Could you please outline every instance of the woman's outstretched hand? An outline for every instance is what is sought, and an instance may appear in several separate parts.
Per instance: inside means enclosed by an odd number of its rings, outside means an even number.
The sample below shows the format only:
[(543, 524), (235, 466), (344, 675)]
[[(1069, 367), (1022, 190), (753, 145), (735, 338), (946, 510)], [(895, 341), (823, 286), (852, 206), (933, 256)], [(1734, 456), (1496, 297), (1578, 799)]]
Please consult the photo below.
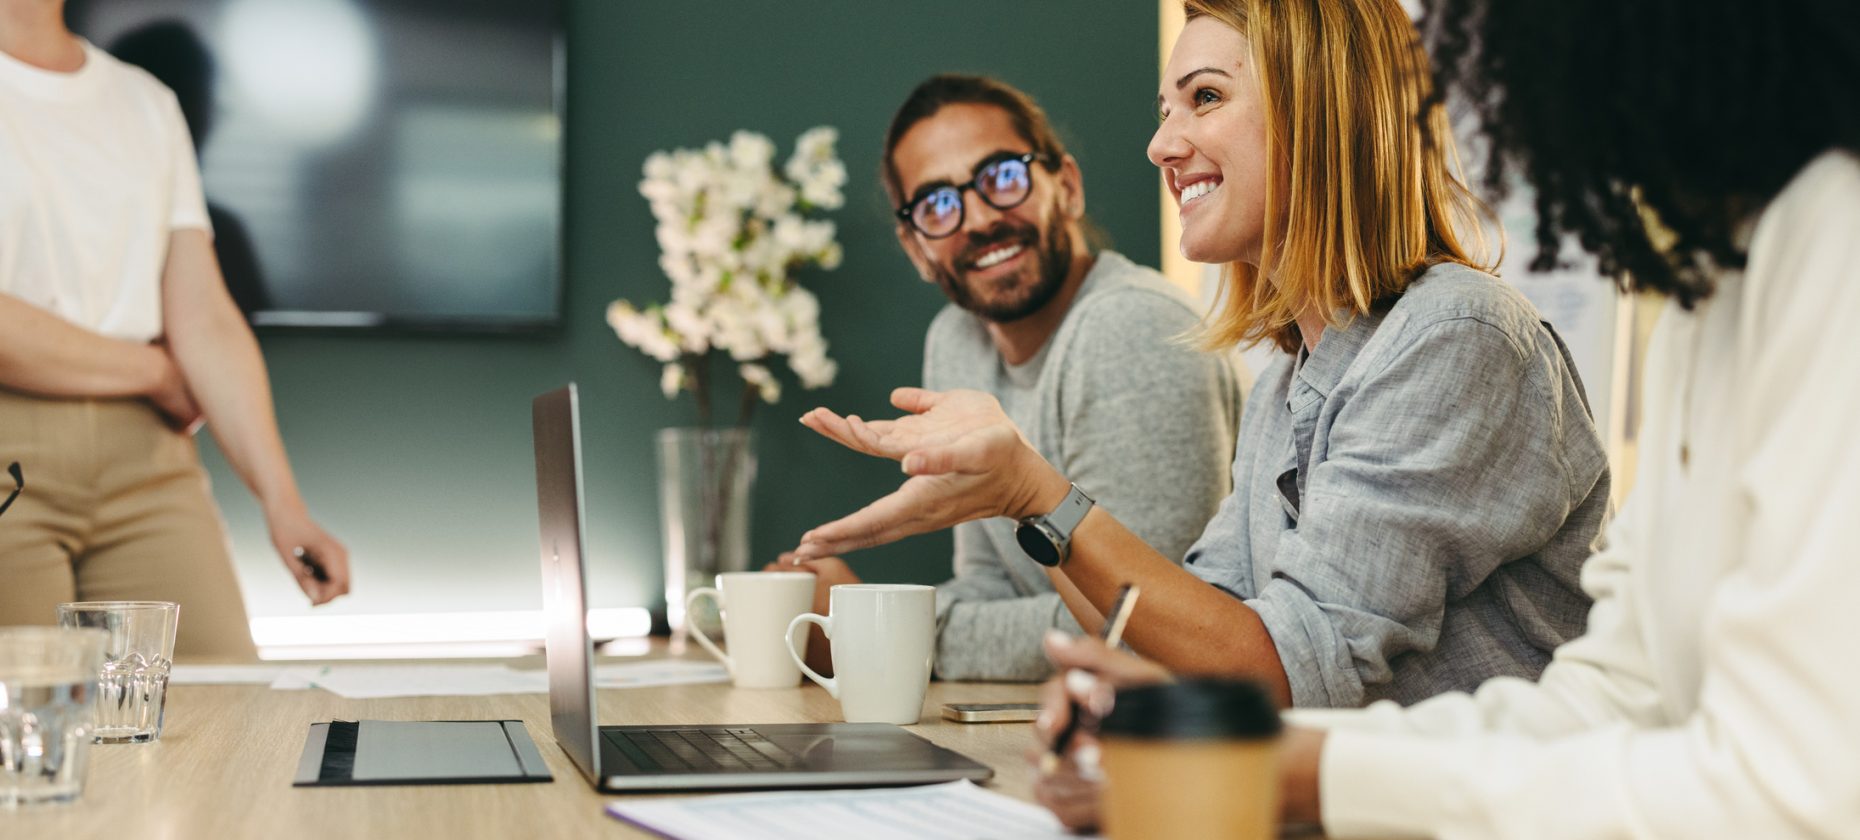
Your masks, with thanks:
[(991, 395), (970, 389), (936, 392), (915, 388), (900, 388), (892, 393), (891, 403), (908, 414), (896, 420), (866, 421), (818, 407), (800, 418), (805, 426), (855, 451), (899, 461), (909, 479), (897, 490), (851, 515), (808, 531), (794, 553), (803, 560), (834, 555), (948, 527), (971, 520), (999, 516), (1018, 518), (1051, 511), (1064, 499), (1070, 484), (1037, 453)]

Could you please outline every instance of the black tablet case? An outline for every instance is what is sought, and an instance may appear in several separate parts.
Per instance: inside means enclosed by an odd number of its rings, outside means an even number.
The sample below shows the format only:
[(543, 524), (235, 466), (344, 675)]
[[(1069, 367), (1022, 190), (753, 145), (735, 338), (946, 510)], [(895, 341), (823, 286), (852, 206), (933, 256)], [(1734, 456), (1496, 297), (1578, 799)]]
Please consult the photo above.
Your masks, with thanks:
[(521, 721), (371, 721), (311, 723), (293, 787), (332, 786), (472, 784), (550, 782), (553, 778)]

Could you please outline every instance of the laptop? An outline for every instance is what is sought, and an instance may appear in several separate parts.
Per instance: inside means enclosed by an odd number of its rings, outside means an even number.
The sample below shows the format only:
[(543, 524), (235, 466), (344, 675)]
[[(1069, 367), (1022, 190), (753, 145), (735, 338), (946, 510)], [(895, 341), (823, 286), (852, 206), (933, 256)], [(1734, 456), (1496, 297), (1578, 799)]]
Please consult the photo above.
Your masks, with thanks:
[(794, 788), (902, 785), (992, 778), (992, 769), (890, 724), (734, 724), (683, 726), (597, 726), (591, 669), (592, 643), (586, 627), (585, 577), (582, 559), (580, 442), (576, 388), (572, 384), (534, 398), (533, 419), (540, 527), (541, 567), (547, 628), (545, 642), (552, 730), (565, 753), (598, 790), (609, 792), (757, 788)]

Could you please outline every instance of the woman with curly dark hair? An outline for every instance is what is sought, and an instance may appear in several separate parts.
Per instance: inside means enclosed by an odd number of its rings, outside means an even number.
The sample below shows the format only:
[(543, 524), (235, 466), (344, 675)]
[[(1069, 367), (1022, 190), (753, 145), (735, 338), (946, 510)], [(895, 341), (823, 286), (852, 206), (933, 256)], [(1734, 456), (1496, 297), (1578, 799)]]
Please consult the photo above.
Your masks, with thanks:
[[(1743, 0), (1434, 0), (1422, 25), (1443, 83), (1476, 110), (1492, 148), (1491, 185), (1519, 173), (1537, 189), (1539, 265), (1551, 264), (1570, 235), (1626, 287), (1670, 297), (1647, 358), (1637, 484), (1582, 576), (1594, 603), (1585, 635), (1562, 646), (1537, 682), (1495, 678), (1471, 693), (1448, 693), (1405, 709), (1386, 702), (1355, 711), (1292, 711), (1281, 786), (1286, 820), (1321, 823), (1329, 836), (1685, 837), (1852, 836), (1860, 822), (1860, 670), (1852, 667), (1853, 606), (1860, 596), (1860, 225), (1860, 17), (1838, 0), (1750, 3)], [(1100, 675), (1080, 696), (1103, 704), (1111, 687), (1168, 678), (1159, 668), (1084, 641), (1048, 645), (1058, 665)], [(1049, 804), (1071, 825), (1094, 821), (1096, 796), (1042, 782)], [(1048, 685), (1047, 738), (1066, 719), (1065, 688)], [(1250, 0), (1328, 5), (1342, 0)]]

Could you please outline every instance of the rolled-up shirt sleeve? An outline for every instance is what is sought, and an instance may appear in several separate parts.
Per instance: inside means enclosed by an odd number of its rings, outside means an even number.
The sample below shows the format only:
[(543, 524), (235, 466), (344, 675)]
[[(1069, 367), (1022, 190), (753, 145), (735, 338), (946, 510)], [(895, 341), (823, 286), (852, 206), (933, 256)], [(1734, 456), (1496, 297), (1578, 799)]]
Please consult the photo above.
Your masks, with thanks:
[[(1584, 408), (1559, 404), (1568, 398), (1547, 384), (1559, 380), (1532, 372), (1554, 363), (1541, 348), (1519, 347), (1502, 329), (1473, 317), (1448, 317), (1418, 330), (1407, 346), (1393, 353), (1382, 370), (1364, 378), (1326, 431), (1326, 454), (1302, 480), (1297, 527), (1284, 532), (1274, 553), (1251, 558), (1259, 590), (1246, 598), (1273, 638), (1297, 706), (1357, 706), (1368, 700), (1370, 687), (1391, 680), (1393, 658), (1435, 648), (1448, 604), (1471, 593), (1502, 563), (1528, 555), (1549, 540), (1593, 486), (1600, 464), (1566, 464), (1565, 424)], [(1316, 399), (1295, 381), (1290, 400)]]

